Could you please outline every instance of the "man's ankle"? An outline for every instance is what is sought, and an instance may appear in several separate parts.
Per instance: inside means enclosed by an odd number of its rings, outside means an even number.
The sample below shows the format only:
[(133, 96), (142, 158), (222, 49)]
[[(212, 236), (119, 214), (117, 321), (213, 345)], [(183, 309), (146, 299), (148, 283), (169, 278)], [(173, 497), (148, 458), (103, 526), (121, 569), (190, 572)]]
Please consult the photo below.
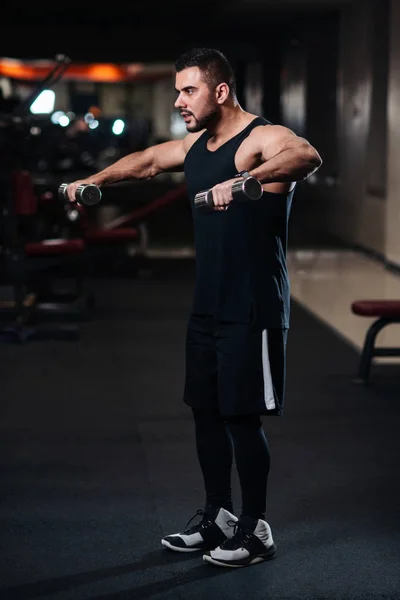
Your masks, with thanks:
[(259, 518), (259, 517), (250, 516), (242, 514), (241, 514), (239, 518), (238, 522), (244, 529), (252, 531), (256, 528)]
[(205, 506), (204, 512), (208, 515), (212, 516), (215, 518), (221, 508), (223, 508), (233, 514), (233, 507), (231, 503), (223, 503), (219, 504), (211, 503), (207, 502)]

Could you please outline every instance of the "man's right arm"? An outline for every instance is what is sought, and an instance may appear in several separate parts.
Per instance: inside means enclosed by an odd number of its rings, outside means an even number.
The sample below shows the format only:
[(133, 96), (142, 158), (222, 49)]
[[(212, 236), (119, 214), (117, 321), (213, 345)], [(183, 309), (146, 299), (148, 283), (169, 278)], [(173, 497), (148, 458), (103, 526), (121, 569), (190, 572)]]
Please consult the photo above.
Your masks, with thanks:
[(144, 179), (148, 179), (167, 171), (181, 170), (183, 166), (188, 145), (186, 138), (185, 139), (169, 141), (149, 147), (144, 150), (129, 154), (110, 165), (101, 171), (81, 180), (70, 183), (67, 188), (68, 197), (71, 202), (75, 202), (75, 192), (77, 187), (81, 184), (88, 183), (100, 186), (114, 183), (125, 180)]

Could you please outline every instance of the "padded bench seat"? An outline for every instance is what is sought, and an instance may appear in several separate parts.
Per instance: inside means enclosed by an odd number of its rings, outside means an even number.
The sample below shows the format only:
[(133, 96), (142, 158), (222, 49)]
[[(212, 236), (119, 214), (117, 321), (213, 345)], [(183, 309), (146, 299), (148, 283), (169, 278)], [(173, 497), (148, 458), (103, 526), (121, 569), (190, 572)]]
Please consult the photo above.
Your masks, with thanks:
[(400, 316), (400, 300), (357, 300), (352, 303), (351, 307), (353, 313), (362, 316), (376, 317), (391, 316)]
[(86, 243), (81, 239), (48, 239), (37, 242), (32, 242), (25, 244), (25, 252), (27, 256), (54, 256), (78, 254), (84, 251)]
[(375, 347), (376, 338), (379, 332), (386, 326), (392, 323), (400, 323), (400, 300), (390, 299), (371, 299), (367, 300), (356, 300), (351, 305), (351, 309), (353, 313), (359, 316), (370, 317), (376, 317), (376, 320), (372, 323), (367, 331), (361, 356), (359, 365), (358, 376), (355, 380), (356, 383), (368, 384), (369, 379), (371, 364), (373, 357), (378, 356), (400, 356), (400, 335), (399, 338), (399, 347)]

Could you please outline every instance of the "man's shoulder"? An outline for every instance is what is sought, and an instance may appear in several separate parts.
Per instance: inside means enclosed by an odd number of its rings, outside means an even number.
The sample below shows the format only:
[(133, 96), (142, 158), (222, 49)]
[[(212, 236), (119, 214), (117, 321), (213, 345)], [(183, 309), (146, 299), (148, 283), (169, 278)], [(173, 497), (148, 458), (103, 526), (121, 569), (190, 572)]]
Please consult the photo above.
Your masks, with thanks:
[(190, 133), (184, 137), (182, 141), (183, 143), (183, 147), (186, 155), (188, 153), (190, 149), (197, 140), (205, 133), (206, 129), (204, 129), (198, 132)]
[(253, 139), (256, 138), (263, 138), (264, 140), (267, 138), (277, 138), (283, 135), (287, 135), (290, 131), (288, 128), (280, 124), (276, 124), (266, 120), (264, 123), (257, 124), (250, 133)]

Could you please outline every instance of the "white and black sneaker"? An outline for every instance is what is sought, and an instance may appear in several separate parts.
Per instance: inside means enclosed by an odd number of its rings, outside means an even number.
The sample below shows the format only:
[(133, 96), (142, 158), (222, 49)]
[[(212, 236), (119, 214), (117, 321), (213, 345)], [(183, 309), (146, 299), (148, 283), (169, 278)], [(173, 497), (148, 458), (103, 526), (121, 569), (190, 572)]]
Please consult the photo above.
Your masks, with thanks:
[[(183, 532), (166, 536), (161, 541), (162, 545), (171, 550), (182, 552), (189, 552), (210, 550), (215, 548), (226, 541), (234, 535), (234, 526), (237, 521), (237, 517), (225, 509), (221, 508), (212, 515), (200, 509), (188, 522)], [(197, 524), (188, 529), (188, 527), (192, 520), (198, 516), (203, 516), (202, 520)]]
[(231, 524), (234, 528), (234, 533), (233, 537), (227, 540), (218, 547), (207, 552), (202, 556), (205, 561), (215, 565), (226, 567), (243, 567), (247, 566), (271, 559), (275, 556), (277, 548), (274, 542), (269, 524), (265, 520), (258, 519), (255, 527), (246, 527), (246, 522), (241, 520)]

